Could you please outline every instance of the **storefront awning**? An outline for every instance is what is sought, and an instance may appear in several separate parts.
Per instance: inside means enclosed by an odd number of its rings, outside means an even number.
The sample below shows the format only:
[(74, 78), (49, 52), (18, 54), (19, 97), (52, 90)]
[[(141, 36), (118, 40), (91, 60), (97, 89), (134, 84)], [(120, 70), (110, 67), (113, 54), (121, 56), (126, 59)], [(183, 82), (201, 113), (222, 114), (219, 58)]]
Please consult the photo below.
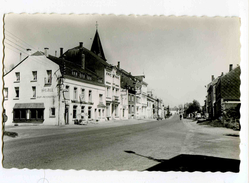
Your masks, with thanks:
[(13, 109), (44, 109), (45, 107), (44, 108), (44, 103), (16, 103)]

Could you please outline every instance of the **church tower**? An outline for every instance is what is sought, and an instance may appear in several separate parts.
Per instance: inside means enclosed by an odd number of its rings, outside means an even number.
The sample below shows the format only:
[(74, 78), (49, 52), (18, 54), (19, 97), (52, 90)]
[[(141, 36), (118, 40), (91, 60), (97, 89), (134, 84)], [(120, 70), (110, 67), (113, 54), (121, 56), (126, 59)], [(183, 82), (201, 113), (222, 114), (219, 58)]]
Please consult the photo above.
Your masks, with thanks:
[(97, 55), (101, 58), (106, 61), (106, 60), (102, 46), (98, 32), (98, 27), (97, 27), (98, 25), (96, 21), (96, 31), (93, 42), (91, 47), (91, 51)]

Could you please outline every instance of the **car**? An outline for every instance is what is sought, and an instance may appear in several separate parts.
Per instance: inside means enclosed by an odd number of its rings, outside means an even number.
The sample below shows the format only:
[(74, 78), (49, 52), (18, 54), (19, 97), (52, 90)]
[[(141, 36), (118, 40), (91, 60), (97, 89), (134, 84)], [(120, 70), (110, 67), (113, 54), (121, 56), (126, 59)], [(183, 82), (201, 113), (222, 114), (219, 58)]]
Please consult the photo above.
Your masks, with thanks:
[(199, 113), (196, 114), (196, 119), (200, 119), (201, 118), (201, 114)]

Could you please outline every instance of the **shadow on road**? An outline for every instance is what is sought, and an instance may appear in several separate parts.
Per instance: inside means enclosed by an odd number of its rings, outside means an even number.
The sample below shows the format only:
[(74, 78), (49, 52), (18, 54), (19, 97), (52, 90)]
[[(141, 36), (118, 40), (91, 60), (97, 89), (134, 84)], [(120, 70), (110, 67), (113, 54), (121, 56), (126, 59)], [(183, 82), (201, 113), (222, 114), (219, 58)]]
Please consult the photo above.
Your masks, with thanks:
[(198, 155), (194, 155), (182, 154), (172, 158), (168, 160), (160, 159), (156, 159), (152, 157), (149, 157), (138, 154), (132, 151), (124, 151), (124, 152), (132, 154), (146, 158), (155, 161), (159, 162), (160, 163), (156, 165), (145, 170), (146, 171), (161, 171), (165, 172), (170, 171), (183, 171), (192, 172), (196, 171), (207, 172), (207, 171), (214, 172), (220, 171), (221, 172), (232, 172), (236, 173), (240, 171), (239, 170), (240, 160), (222, 158), (209, 156)]

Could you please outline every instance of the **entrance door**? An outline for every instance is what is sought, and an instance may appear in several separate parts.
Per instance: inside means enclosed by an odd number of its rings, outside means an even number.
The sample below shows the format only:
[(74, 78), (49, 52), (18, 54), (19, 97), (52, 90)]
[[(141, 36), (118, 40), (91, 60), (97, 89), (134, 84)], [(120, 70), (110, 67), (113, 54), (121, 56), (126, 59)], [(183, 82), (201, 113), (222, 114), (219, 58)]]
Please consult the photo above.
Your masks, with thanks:
[(69, 109), (69, 107), (67, 104), (65, 107), (65, 111), (64, 118), (66, 126), (68, 123), (69, 125), (69, 111), (68, 113)]

